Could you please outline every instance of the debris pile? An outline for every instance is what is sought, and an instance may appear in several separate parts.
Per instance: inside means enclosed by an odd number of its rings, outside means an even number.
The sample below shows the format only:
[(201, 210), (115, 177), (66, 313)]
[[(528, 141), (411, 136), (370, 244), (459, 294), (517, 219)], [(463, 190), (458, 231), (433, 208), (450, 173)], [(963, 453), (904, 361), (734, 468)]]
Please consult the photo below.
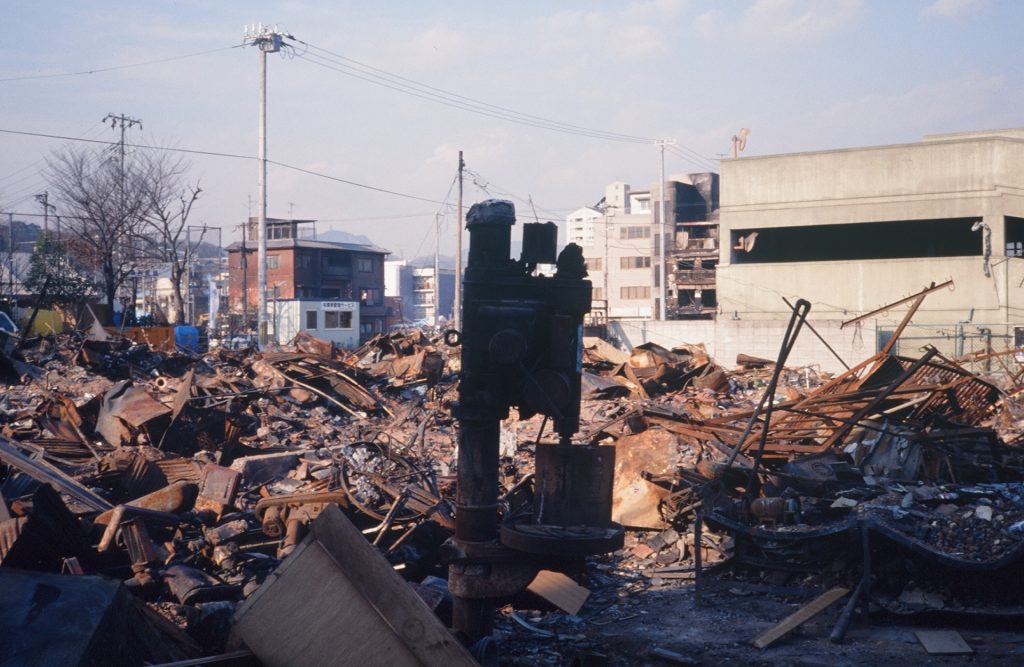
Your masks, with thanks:
[[(459, 362), (457, 349), (420, 331), (382, 335), (351, 352), (303, 335), (286, 352), (215, 351), (199, 356), (163, 352), (107, 334), (49, 336), (1, 354), (8, 381), (0, 406), (0, 588), (16, 598), (38, 581), (63, 590), (69, 577), (95, 583), (80, 596), (102, 598), (111, 609), (143, 608), (133, 634), (163, 649), (137, 649), (137, 663), (189, 658), (247, 648), (276, 654), (275, 642), (259, 640), (275, 610), (316, 582), (349, 587), (372, 605), (382, 590), (408, 608), (407, 591), (449, 625), (446, 553), (455, 525), (455, 424), (452, 413)], [(558, 664), (567, 657), (596, 658), (607, 648), (599, 632), (637, 617), (640, 594), (697, 586), (697, 595), (713, 596), (716, 579), (732, 592), (806, 586), (831, 595), (821, 611), (850, 593), (849, 608), (869, 602), (896, 613), (975, 610), (1021, 592), (1008, 574), (1024, 554), (1024, 418), (1015, 377), (1003, 388), (930, 349), (917, 359), (882, 352), (836, 376), (742, 355), (731, 372), (715, 363), (700, 344), (667, 349), (648, 343), (626, 353), (599, 339), (585, 339), (581, 443), (616, 447), (612, 519), (628, 528), (626, 545), (614, 554), (567, 562), (561, 573), (544, 571), (501, 614), (498, 630), (526, 662)], [(548, 419), (537, 416), (503, 423), (500, 470), (505, 518), (517, 516), (534, 488), (532, 457), (545, 440)], [(418, 653), (419, 660), (468, 661), (460, 646), (441, 643), (441, 653)], [(316, 558), (316, 546), (335, 556), (330, 567)], [(71, 663), (97, 648), (83, 641)], [(357, 574), (373, 570), (378, 592)], [(130, 631), (96, 627), (90, 637)], [(305, 612), (304, 628), (326, 627)], [(335, 571), (344, 558), (350, 569), (343, 581)], [(365, 553), (350, 546), (353, 534), (361, 535)], [(31, 641), (17, 650), (40, 651)]]

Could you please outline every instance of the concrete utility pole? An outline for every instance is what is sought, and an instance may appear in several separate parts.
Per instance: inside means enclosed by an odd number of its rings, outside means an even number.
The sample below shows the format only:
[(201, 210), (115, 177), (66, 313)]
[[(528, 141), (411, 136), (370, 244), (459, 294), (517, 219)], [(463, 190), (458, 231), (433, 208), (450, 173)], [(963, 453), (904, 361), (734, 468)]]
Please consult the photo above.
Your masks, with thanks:
[(462, 250), (463, 218), (463, 172), (464, 168), (463, 151), (460, 149), (458, 157), (458, 189), (457, 210), (455, 268), (455, 292), (453, 312), (454, 329), (461, 332), (462, 312)]
[[(126, 147), (126, 131), (137, 125), (142, 129), (142, 120), (130, 117), (124, 114), (116, 115), (109, 112), (104, 118), (102, 122), (109, 121), (112, 129), (120, 128), (119, 155), (119, 213), (122, 219), (120, 224), (124, 224), (125, 210), (125, 169)], [(132, 265), (132, 272), (135, 272), (135, 240), (130, 234), (127, 239), (128, 245), (128, 257)], [(136, 302), (137, 296), (136, 288), (134, 285), (131, 297), (132, 318), (137, 306)], [(128, 320), (129, 314), (126, 309), (122, 316), (122, 329)], [(112, 311), (114, 304), (110, 304)]]
[(121, 184), (123, 189), (125, 159), (126, 135), (126, 131), (137, 124), (142, 130), (142, 123), (141, 119), (132, 118), (123, 114), (117, 115), (109, 113), (103, 118), (102, 122), (110, 121), (111, 129), (120, 128), (119, 156)]
[(435, 241), (434, 264), (433, 287), (434, 319), (434, 326), (437, 327), (440, 322), (440, 269), (439, 264), (440, 242), (440, 212), (435, 213)]
[[(50, 209), (56, 210), (56, 207), (50, 204), (48, 200), (48, 191), (43, 191), (45, 192), (35, 195), (36, 201), (42, 205), (44, 212), (44, 238), (49, 238), (49, 228), (48, 223)], [(59, 217), (58, 219), (58, 226), (59, 224)]]
[(260, 203), (259, 210), (258, 241), (258, 270), (257, 274), (258, 304), (257, 320), (259, 346), (263, 347), (267, 341), (268, 316), (267, 307), (267, 238), (266, 224), (267, 204), (266, 181), (267, 170), (266, 151), (266, 54), (280, 52), (285, 34), (262, 24), (247, 26), (244, 35), (245, 43), (257, 46), (259, 51), (260, 75), (259, 105), (258, 154), (259, 167), (258, 186)]
[[(675, 145), (675, 140), (667, 139), (660, 139), (656, 142), (660, 149), (660, 177), (659, 212), (656, 216), (660, 218), (660, 225), (656, 227), (658, 245), (660, 249), (658, 263), (655, 269), (655, 280), (660, 276), (660, 288), (658, 297), (657, 320), (667, 320), (667, 274), (666, 247), (668, 242), (666, 238), (666, 220), (668, 215), (665, 198), (665, 148), (669, 145)], [(672, 237), (675, 231), (673, 221)]]

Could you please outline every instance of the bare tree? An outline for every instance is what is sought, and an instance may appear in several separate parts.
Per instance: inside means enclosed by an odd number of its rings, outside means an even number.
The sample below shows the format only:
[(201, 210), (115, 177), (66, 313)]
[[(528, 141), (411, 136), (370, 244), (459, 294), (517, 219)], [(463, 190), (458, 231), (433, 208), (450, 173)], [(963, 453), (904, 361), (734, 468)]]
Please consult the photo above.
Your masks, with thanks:
[(169, 264), (172, 290), (173, 321), (178, 323), (185, 322), (183, 283), (191, 257), (197, 245), (202, 242), (202, 236), (193, 242), (188, 233), (188, 220), (194, 205), (202, 191), (197, 180), (193, 186), (187, 182), (186, 174), (191, 165), (180, 157), (173, 157), (166, 153), (151, 153), (146, 156), (145, 183), (146, 215), (141, 244), (145, 257)]
[(149, 208), (148, 189), (145, 185), (148, 177), (145, 161), (119, 159), (108, 151), (96, 151), (69, 146), (53, 154), (48, 160), (48, 179), (58, 199), (66, 221), (66, 229), (96, 264), (100, 278), (101, 291), (109, 305), (113, 308), (118, 290), (133, 270), (137, 261), (136, 240)]

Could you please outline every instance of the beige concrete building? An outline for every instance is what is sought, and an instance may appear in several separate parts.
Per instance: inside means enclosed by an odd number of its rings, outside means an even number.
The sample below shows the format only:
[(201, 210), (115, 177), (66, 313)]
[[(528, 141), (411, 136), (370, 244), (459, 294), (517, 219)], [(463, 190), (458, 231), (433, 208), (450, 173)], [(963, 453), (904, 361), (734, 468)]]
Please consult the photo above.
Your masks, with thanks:
[[(767, 320), (783, 320), (790, 314), (781, 297), (804, 298), (811, 302), (814, 319), (849, 319), (912, 294), (929, 285), (952, 279), (956, 287), (929, 295), (915, 319), (916, 324), (1003, 324), (1010, 333), (1014, 324), (1024, 324), (1024, 128), (927, 136), (920, 143), (722, 160), (720, 228), (722, 249), (717, 274), (719, 318)], [(898, 322), (906, 308), (878, 315), (882, 324)]]

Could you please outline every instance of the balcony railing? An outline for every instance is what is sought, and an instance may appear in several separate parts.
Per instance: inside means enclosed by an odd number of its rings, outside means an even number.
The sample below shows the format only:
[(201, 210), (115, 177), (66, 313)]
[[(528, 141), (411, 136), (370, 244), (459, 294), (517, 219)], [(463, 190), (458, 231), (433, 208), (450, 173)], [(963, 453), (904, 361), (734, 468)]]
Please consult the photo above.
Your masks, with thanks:
[(690, 284), (715, 284), (715, 270), (678, 270), (674, 273), (676, 282)]

